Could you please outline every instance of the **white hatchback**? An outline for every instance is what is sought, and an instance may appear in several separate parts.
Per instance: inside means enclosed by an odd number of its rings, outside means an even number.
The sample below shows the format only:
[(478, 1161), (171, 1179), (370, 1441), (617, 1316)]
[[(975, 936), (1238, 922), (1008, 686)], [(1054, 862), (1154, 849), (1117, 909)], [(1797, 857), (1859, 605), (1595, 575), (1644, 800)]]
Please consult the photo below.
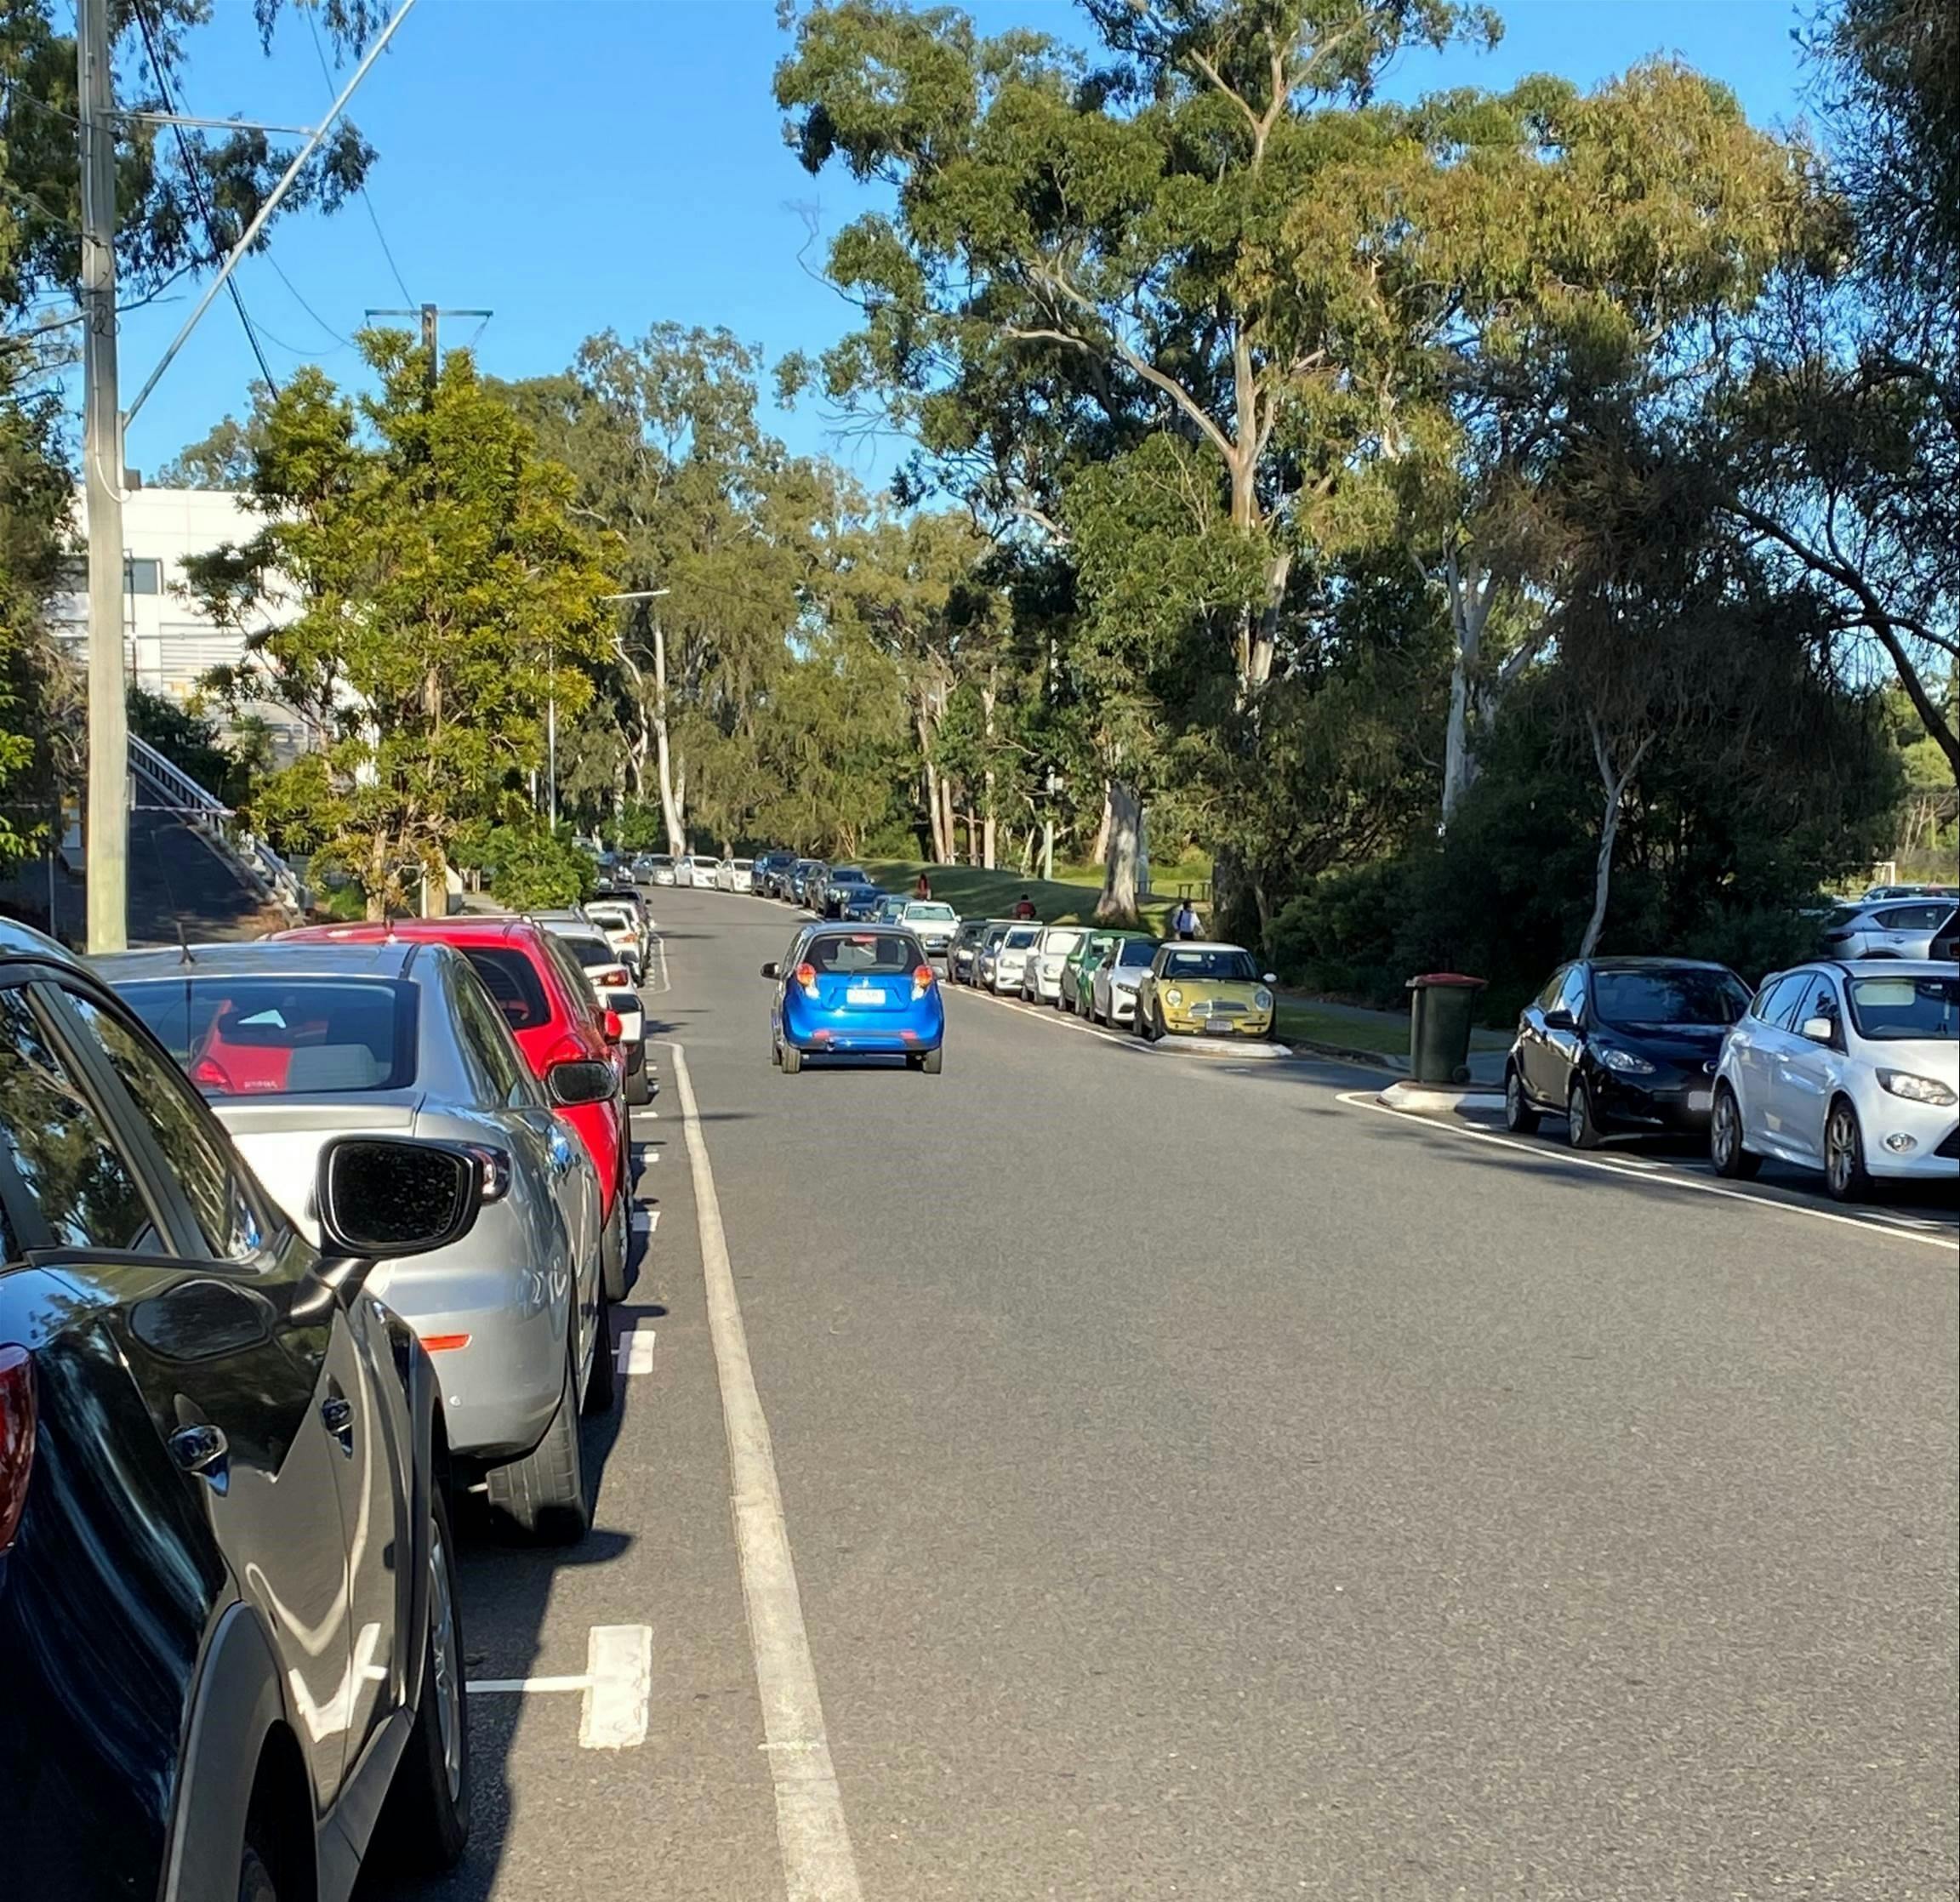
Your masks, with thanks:
[(1870, 960), (1807, 965), (1769, 978), (1725, 1041), (1718, 1069), (1711, 1126), (1711, 1153), (1718, 1172), (1731, 1178), (1752, 1176), (1764, 1156), (1822, 1170), (1832, 1198), (1852, 1202), (1868, 1197), (1875, 1179), (1960, 1180), (1960, 964)]

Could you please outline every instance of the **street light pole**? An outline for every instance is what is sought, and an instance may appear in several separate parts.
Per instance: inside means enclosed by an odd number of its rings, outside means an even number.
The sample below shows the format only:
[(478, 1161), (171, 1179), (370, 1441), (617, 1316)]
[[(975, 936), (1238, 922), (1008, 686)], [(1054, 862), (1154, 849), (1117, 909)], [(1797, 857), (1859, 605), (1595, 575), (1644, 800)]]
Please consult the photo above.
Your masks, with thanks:
[(117, 340), (115, 126), (108, 0), (77, 0), (77, 31), (82, 228), (82, 302), (84, 316), (84, 483), (88, 579), (87, 838), (85, 850), (88, 951), (98, 955), (126, 948), (128, 816), (127, 709), (123, 646), (123, 470)]

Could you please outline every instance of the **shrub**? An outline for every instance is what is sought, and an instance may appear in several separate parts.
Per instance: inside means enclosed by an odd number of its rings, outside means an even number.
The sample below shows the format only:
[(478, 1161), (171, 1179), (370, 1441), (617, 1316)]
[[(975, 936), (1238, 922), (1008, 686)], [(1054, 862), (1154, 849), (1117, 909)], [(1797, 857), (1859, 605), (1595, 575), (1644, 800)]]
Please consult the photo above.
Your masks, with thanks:
[(543, 828), (503, 825), (492, 829), (483, 845), (484, 862), (491, 869), (491, 891), (504, 904), (517, 911), (569, 906), (590, 895), (596, 885), (595, 867), (589, 856), (577, 846), (563, 829), (557, 835)]

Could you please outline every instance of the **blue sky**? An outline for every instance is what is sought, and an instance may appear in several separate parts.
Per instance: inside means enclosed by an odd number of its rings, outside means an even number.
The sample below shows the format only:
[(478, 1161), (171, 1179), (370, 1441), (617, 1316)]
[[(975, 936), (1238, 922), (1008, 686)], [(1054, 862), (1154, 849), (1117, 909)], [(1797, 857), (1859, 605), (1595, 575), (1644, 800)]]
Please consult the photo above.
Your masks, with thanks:
[[(370, 307), (424, 302), (493, 309), (493, 318), (447, 322), (444, 343), (474, 341), (485, 368), (510, 377), (563, 368), (584, 336), (609, 327), (631, 336), (658, 321), (726, 326), (776, 359), (792, 349), (820, 350), (847, 328), (849, 310), (799, 263), (809, 207), (831, 232), (867, 202), (840, 176), (808, 177), (783, 145), (770, 77), (786, 45), (772, 0), (421, 0), (356, 97), (352, 116), (379, 151), (369, 195), (409, 294), (396, 282), (367, 210), (357, 203), (329, 219), (303, 214), (277, 228), (271, 257), (249, 259), (238, 276), (276, 375), (311, 359), (342, 379), (357, 373), (350, 338)], [(1800, 14), (1791, 0), (1509, 0), (1505, 40), (1494, 54), (1410, 57), (1394, 77), (1399, 93), (1459, 83), (1500, 86), (1530, 71), (1549, 71), (1590, 84), (1654, 52), (1674, 53), (1732, 86), (1758, 123), (1789, 123), (1800, 115), (1803, 71), (1790, 33)], [(270, 60), (260, 54), (248, 0), (216, 0), (214, 22), (193, 38), (183, 111), (312, 123), (339, 83), (323, 74), (303, 18), (284, 18)], [(242, 401), (254, 368), (234, 313), (223, 300), (214, 306), (130, 430), (128, 461), (151, 471)], [(190, 306), (182, 299), (125, 315), (122, 359), (125, 400), (142, 382)], [(889, 470), (899, 446), (834, 441), (821, 415), (808, 406), (777, 424), (796, 448), (829, 450), (870, 481)], [(1023, 23), (1075, 37), (1080, 18), (1065, 0), (983, 0), (969, 9), (989, 31)]]

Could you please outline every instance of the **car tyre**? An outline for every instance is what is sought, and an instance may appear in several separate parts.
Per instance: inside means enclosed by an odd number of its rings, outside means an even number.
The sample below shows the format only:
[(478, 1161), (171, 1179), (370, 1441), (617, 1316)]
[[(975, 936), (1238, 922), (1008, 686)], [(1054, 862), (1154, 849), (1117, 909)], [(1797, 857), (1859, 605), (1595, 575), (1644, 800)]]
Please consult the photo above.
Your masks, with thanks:
[(420, 1875), (436, 1875), (455, 1865), (467, 1844), (470, 1831), (470, 1779), (463, 1639), (448, 1513), (439, 1488), (430, 1496), (429, 1613), (425, 1632), (421, 1691), (413, 1726), (391, 1784), (375, 1833), (386, 1860), (399, 1871)]
[(612, 1407), (617, 1392), (617, 1372), (612, 1323), (612, 1303), (607, 1295), (601, 1276), (599, 1290), (598, 1310), (595, 1319), (594, 1352), (584, 1392), (583, 1411), (589, 1415), (603, 1414)]
[(1838, 1097), (1832, 1105), (1826, 1118), (1825, 1150), (1826, 1188), (1832, 1199), (1843, 1203), (1858, 1203), (1871, 1199), (1872, 1182), (1866, 1165), (1862, 1131), (1856, 1112), (1848, 1099)]
[(1155, 1044), (1165, 1034), (1165, 1028), (1154, 1002), (1147, 1014), (1140, 1002), (1134, 1013), (1134, 1024), (1137, 1033), (1147, 1043)]
[(1537, 1112), (1531, 1108), (1515, 1067), (1507, 1067), (1505, 1079), (1505, 1125), (1512, 1134), (1528, 1136), (1537, 1132), (1541, 1119)]
[(1717, 1174), (1728, 1180), (1746, 1180), (1755, 1176), (1763, 1159), (1746, 1148), (1743, 1142), (1743, 1125), (1738, 1098), (1726, 1084), (1717, 1087), (1710, 1125), (1711, 1160)]
[(794, 1075), (799, 1073), (802, 1064), (802, 1052), (795, 1046), (785, 1042), (781, 1048), (780, 1066), (783, 1073), (788, 1075)]
[(651, 1102), (652, 1095), (648, 1065), (643, 1054), (639, 1067), (628, 1072), (624, 1098), (630, 1108), (644, 1107)]
[(630, 1241), (628, 1210), (631, 1199), (624, 1182), (615, 1196), (612, 1211), (606, 1221), (601, 1238), (601, 1282), (607, 1299), (617, 1301), (624, 1299), (627, 1290)]
[(926, 1075), (939, 1075), (943, 1068), (943, 1048), (935, 1048), (921, 1054), (920, 1068)]
[(578, 1427), (578, 1403), (573, 1353), (567, 1350), (560, 1403), (538, 1445), (520, 1459), (490, 1469), (486, 1484), (491, 1505), (527, 1537), (540, 1543), (572, 1545), (584, 1535), (590, 1522)]
[(1583, 1076), (1574, 1077), (1568, 1096), (1567, 1130), (1569, 1144), (1575, 1149), (1588, 1151), (1598, 1148), (1603, 1142), (1603, 1133), (1598, 1123), (1590, 1088)]

